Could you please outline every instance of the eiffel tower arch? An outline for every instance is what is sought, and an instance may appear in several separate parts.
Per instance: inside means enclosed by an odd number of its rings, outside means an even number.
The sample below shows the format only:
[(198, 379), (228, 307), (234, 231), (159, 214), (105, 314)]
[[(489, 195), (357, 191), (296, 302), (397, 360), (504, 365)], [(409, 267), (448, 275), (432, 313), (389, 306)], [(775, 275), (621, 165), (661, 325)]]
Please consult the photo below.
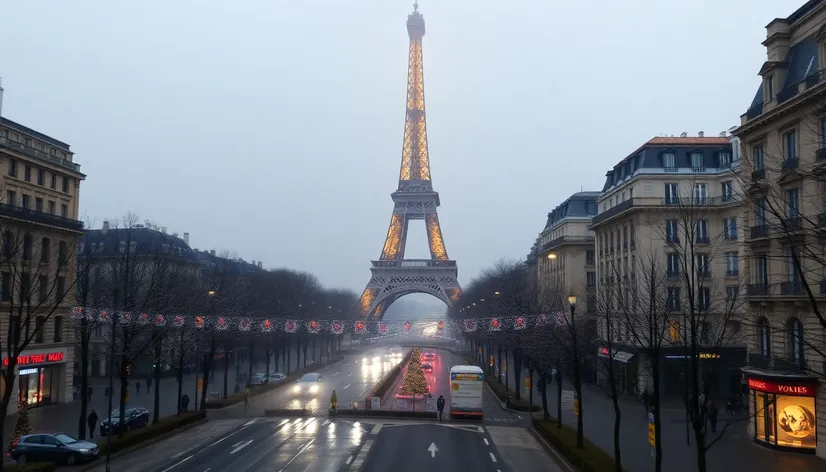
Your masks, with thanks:
[[(440, 299), (450, 308), (461, 294), (456, 262), (448, 258), (439, 222), (437, 208), (440, 204), (439, 195), (433, 190), (428, 150), (424, 92), (422, 39), (425, 33), (424, 17), (418, 11), (418, 5), (414, 3), (414, 12), (408, 16), (407, 27), (410, 39), (409, 50), (407, 100), (401, 166), (397, 190), (391, 194), (394, 206), (385, 242), (379, 260), (372, 261), (371, 278), (360, 298), (359, 307), (361, 316), (365, 318), (380, 319), (391, 304), (402, 296), (414, 293), (426, 293)], [(425, 220), (431, 259), (404, 259), (409, 220)]]

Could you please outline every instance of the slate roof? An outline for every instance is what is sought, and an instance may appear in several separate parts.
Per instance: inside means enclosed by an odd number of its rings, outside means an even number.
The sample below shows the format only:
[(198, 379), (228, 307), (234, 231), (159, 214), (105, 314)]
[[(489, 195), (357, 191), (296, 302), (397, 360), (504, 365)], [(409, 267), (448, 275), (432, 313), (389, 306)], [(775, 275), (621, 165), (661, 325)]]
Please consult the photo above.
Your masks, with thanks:
[(593, 217), (598, 213), (597, 200), (602, 193), (598, 191), (583, 191), (574, 194), (549, 213), (545, 228), (548, 229), (554, 226), (566, 217)]
[(93, 251), (96, 257), (117, 256), (120, 252), (122, 247), (134, 246), (134, 254), (147, 257), (153, 257), (166, 255), (180, 259), (185, 262), (198, 263), (195, 253), (180, 237), (145, 227), (133, 227), (131, 228), (117, 228), (89, 230), (84, 235), (81, 240), (83, 247), (81, 256), (92, 254), (92, 244), (103, 244), (103, 248), (97, 247)]
[(729, 138), (725, 137), (655, 137), (648, 141), (622, 160), (606, 173), (606, 180), (602, 191), (606, 192), (613, 187), (629, 179), (640, 170), (653, 169), (665, 170), (663, 155), (667, 153), (674, 153), (676, 169), (693, 169), (691, 154), (700, 152), (703, 156), (703, 168), (718, 168), (720, 155), (727, 152), (731, 158), (732, 151)]
[[(787, 63), (787, 73), (785, 81), (780, 90), (778, 100), (782, 99), (783, 91), (799, 83), (810, 76), (818, 74), (823, 65), (819, 64), (815, 32), (790, 47), (787, 57), (782, 60)], [(790, 24), (802, 18), (826, 0), (810, 0), (786, 18)], [(763, 105), (763, 80), (760, 84), (748, 109), (755, 109)]]
[(202, 266), (214, 268), (220, 267), (222, 271), (226, 270), (228, 275), (234, 275), (243, 276), (263, 272), (264, 270), (249, 262), (241, 260), (234, 260), (214, 255), (209, 251), (194, 250), (195, 257), (200, 262)]
[(51, 144), (51, 145), (71, 153), (69, 144), (62, 142), (44, 134), (20, 124), (6, 118), (0, 117), (0, 124), (16, 130), (19, 132), (29, 135), (44, 142)]

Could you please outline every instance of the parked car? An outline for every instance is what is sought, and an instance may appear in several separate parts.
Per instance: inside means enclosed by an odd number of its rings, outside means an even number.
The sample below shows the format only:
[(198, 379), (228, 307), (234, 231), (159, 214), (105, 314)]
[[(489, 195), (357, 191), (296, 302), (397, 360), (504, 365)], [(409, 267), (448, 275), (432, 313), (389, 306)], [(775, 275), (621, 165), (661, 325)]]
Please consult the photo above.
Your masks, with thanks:
[(79, 440), (64, 433), (40, 433), (21, 436), (17, 441), (12, 444), (9, 454), (13, 460), (21, 464), (29, 462), (53, 462), (71, 465), (96, 459), (99, 452), (96, 444), (86, 441)]
[(271, 373), (269, 376), (269, 382), (271, 383), (283, 381), (286, 377), (286, 375), (282, 373)]
[(267, 383), (275, 383), (283, 380), (286, 376), (281, 373), (270, 373), (268, 377), (266, 373), (254, 373), (250, 381), (250, 385), (259, 385)]
[(122, 426), (120, 423), (120, 410), (113, 411), (111, 415), (112, 419), (112, 427), (110, 428), (108, 418), (104, 419), (100, 425), (100, 435), (103, 436), (109, 435), (110, 429), (115, 433), (128, 432), (133, 429), (145, 426), (149, 423), (149, 413), (147, 409), (139, 407), (125, 409), (125, 422)]

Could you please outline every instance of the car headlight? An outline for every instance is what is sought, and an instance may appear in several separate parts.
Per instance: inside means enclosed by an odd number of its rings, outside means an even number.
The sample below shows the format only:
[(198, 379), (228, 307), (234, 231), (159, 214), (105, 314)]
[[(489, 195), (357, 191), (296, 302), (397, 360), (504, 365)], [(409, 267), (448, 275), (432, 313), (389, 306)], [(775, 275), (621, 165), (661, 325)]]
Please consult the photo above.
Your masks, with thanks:
[(88, 453), (90, 450), (86, 448), (82, 448), (78, 450), (80, 451), (78, 452), (84, 453)]
[(316, 393), (319, 389), (320, 388), (316, 385), (314, 385), (310, 387), (310, 392), (312, 393)]
[(364, 363), (367, 363), (368, 361), (368, 357), (367, 359), (366, 357), (362, 359), (363, 364)]
[(300, 392), (301, 391), (301, 387), (297, 385), (294, 387), (294, 391), (296, 392)]

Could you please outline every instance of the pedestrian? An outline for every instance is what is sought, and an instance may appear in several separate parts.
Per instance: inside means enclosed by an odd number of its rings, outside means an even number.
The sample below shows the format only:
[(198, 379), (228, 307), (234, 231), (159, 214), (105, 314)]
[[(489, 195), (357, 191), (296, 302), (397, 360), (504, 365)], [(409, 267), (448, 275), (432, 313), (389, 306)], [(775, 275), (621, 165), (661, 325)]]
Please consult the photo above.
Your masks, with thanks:
[(98, 420), (98, 416), (95, 410), (93, 408), (87, 418), (87, 422), (89, 429), (90, 439), (94, 438), (94, 431)]
[(445, 400), (443, 396), (441, 394), (437, 400), (436, 404), (438, 412), (438, 417), (440, 421), (442, 421), (443, 409), (444, 411), (445, 404)]
[(139, 396), (140, 394), (140, 385), (141, 385), (139, 381), (137, 382), (136, 383), (136, 395)]
[(188, 405), (190, 400), (188, 395), (184, 394), (182, 397), (181, 402), (183, 412), (187, 412), (188, 410)]
[(244, 408), (246, 414), (249, 399), (250, 391), (250, 389), (248, 385), (245, 389), (244, 394)]
[(337, 407), (337, 394), (335, 390), (334, 389), (330, 398), (331, 405), (332, 411), (336, 411)]
[(716, 433), (717, 422), (718, 416), (718, 409), (715, 402), (710, 402), (708, 410), (708, 418), (711, 428), (711, 433)]
[(91, 399), (93, 391), (93, 388), (90, 384), (87, 389), (87, 401), (91, 401)]

